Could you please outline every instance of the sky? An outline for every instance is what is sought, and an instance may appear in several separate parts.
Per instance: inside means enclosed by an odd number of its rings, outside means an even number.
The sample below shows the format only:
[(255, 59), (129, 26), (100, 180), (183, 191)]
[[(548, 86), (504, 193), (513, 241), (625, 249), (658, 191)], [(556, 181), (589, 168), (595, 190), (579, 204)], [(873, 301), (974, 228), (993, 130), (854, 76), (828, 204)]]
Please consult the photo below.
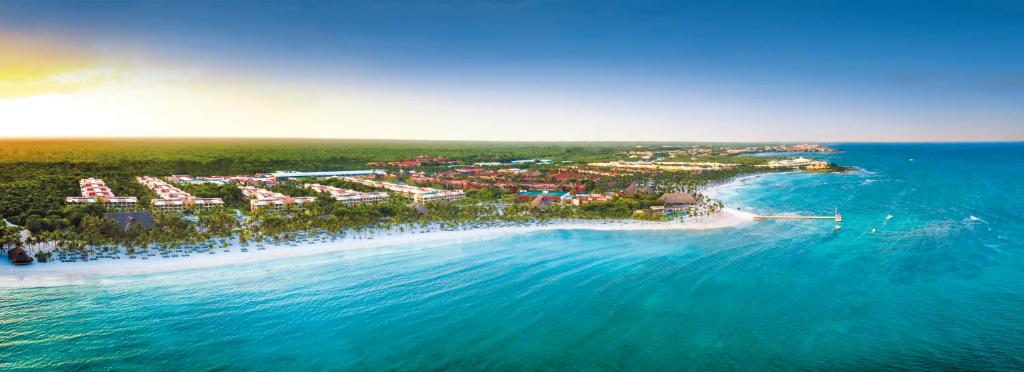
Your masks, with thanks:
[(0, 137), (262, 137), (552, 141), (1024, 141), (1024, 2), (1016, 1), (608, 1), (170, 1), (0, 0)]

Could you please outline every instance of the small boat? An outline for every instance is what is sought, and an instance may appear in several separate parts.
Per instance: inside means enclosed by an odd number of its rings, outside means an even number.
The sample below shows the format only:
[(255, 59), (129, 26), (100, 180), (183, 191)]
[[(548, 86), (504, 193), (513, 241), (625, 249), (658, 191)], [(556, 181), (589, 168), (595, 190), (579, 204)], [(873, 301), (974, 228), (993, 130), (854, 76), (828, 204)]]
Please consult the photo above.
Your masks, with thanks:
[(841, 225), (835, 225), (833, 229), (835, 231), (837, 231), (841, 229)]
[(876, 232), (876, 229), (874, 228), (872, 228), (871, 233), (873, 236)]

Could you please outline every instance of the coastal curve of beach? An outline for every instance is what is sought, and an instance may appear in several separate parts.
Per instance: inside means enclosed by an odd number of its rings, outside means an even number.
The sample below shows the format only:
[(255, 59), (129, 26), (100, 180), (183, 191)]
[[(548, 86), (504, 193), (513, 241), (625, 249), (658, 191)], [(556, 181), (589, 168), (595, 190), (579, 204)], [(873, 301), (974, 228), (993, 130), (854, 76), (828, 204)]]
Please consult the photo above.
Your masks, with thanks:
[(209, 268), (312, 256), (345, 251), (408, 245), (414, 245), (418, 250), (436, 246), (499, 238), (505, 236), (555, 230), (573, 230), (694, 231), (738, 227), (752, 222), (754, 214), (734, 209), (726, 208), (716, 215), (682, 222), (612, 221), (580, 221), (518, 226), (472, 228), (456, 230), (399, 233), (392, 231), (383, 231), (358, 237), (347, 237), (332, 241), (315, 241), (293, 246), (286, 244), (276, 245), (268, 244), (265, 250), (242, 252), (236, 242), (230, 247), (230, 251), (207, 256), (177, 257), (139, 261), (109, 260), (89, 262), (53, 262), (22, 267), (8, 267), (0, 270), (0, 288), (20, 288), (91, 284), (124, 277), (175, 271)]

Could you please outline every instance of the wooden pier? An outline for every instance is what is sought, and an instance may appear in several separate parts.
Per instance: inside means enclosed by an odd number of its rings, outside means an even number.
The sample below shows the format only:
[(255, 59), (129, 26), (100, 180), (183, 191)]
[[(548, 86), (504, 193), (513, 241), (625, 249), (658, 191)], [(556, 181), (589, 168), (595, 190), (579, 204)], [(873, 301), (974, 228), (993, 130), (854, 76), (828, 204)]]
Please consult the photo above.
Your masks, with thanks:
[(831, 220), (835, 218), (834, 216), (816, 216), (794, 215), (755, 215), (752, 219), (794, 219), (798, 220), (819, 219), (827, 219)]
[(836, 222), (842, 222), (843, 220), (841, 215), (837, 212), (834, 216), (793, 215), (754, 215), (752, 219), (759, 220), (779, 219), (802, 220), (833, 220)]

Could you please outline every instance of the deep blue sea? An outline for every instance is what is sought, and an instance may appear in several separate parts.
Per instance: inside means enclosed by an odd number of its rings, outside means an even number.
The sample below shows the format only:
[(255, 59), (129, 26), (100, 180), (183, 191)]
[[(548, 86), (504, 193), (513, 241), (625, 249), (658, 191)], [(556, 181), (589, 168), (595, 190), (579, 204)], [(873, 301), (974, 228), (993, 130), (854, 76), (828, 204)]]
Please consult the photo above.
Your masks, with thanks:
[(840, 144), (843, 153), (825, 155), (840, 164), (858, 167), (862, 170), (844, 174), (789, 173), (747, 178), (720, 194), (729, 205), (759, 212), (831, 214), (836, 207), (846, 219), (837, 233), (831, 221), (771, 221), (740, 228), (701, 232), (551, 231), (462, 244), (380, 249), (225, 268), (158, 274), (105, 284), (0, 291), (0, 369), (117, 370), (290, 370), (585, 369), (618, 370), (961, 369), (1024, 370), (1024, 144)]

